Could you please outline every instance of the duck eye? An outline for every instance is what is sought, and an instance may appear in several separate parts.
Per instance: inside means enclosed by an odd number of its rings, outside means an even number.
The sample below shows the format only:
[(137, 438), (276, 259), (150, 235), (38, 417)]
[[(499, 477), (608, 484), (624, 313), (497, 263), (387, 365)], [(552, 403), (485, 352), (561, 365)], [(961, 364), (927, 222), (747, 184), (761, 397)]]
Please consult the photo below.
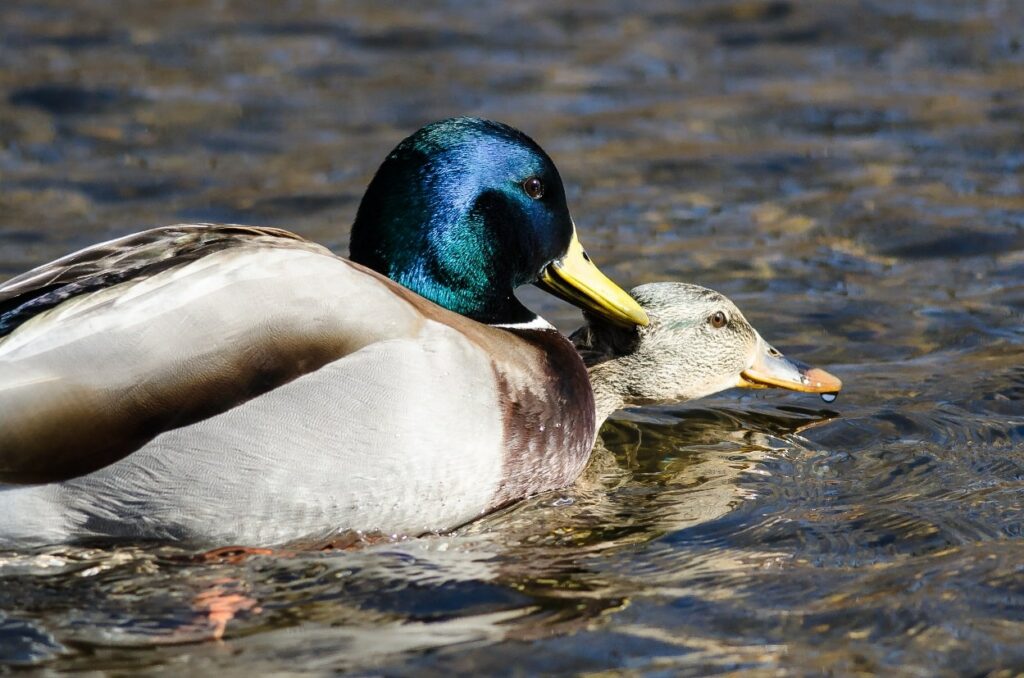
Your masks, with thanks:
[(727, 318), (725, 314), (721, 311), (717, 311), (708, 318), (709, 324), (716, 329), (724, 327), (727, 323)]
[(544, 193), (544, 184), (538, 177), (534, 176), (525, 180), (522, 185), (523, 189), (531, 199), (537, 200), (543, 197)]

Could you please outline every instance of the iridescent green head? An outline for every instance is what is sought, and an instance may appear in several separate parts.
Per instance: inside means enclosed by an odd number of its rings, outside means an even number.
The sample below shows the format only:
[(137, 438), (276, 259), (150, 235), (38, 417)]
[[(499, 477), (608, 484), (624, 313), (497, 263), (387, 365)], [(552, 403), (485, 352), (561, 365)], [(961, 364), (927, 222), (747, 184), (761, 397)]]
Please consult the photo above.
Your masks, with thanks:
[(536, 317), (516, 300), (512, 290), (523, 284), (539, 283), (560, 296), (622, 324), (647, 323), (640, 307), (596, 269), (579, 246), (558, 171), (546, 153), (528, 136), (504, 124), (472, 118), (456, 118), (429, 124), (400, 143), (388, 156), (367, 188), (351, 232), (350, 255), (353, 260), (374, 269), (440, 305), (484, 323), (523, 323)]

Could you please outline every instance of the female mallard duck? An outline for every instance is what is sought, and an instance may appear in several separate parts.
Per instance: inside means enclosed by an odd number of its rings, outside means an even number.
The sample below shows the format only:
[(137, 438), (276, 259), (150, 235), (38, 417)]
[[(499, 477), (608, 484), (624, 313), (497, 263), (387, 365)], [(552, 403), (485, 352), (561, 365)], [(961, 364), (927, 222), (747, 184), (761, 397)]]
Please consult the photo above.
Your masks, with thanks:
[(499, 123), (458, 118), (429, 125), (397, 145), (366, 190), (351, 233), (351, 262), (283, 230), (234, 226), (188, 225), (156, 229), (82, 250), (0, 285), (0, 482), (45, 484), (0, 487), (0, 541), (10, 543), (116, 536), (213, 542), (275, 543), (353, 528), (407, 534), (449, 528), (520, 497), (570, 483), (585, 465), (596, 434), (593, 399), (585, 368), (569, 342), (515, 299), (513, 288), (533, 281), (576, 304), (624, 325), (648, 322), (639, 306), (595, 268), (578, 243), (557, 170), (543, 150), (523, 134)]
[(734, 387), (753, 388), (777, 387), (795, 391), (825, 394), (836, 394), (842, 387), (841, 381), (824, 370), (812, 368), (787, 358), (766, 342), (728, 298), (710, 289), (683, 283), (662, 282), (642, 285), (629, 292), (645, 310), (650, 320), (648, 326), (627, 328), (615, 325), (587, 313), (588, 324), (573, 333), (571, 339), (587, 365), (594, 393), (598, 427), (613, 412), (624, 407), (696, 399)]

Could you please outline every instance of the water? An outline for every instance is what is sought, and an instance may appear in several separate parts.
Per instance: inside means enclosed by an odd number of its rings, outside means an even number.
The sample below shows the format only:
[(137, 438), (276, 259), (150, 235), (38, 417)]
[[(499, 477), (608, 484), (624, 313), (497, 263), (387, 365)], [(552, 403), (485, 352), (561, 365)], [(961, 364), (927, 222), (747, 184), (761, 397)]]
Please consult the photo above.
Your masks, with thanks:
[[(344, 252), (348, 226), (367, 179), (393, 143), (426, 121), (460, 113), (500, 118), (529, 132), (553, 155), (566, 181), (580, 236), (602, 268), (625, 285), (673, 278), (697, 282), (729, 294), (773, 346), (844, 379), (842, 397), (834, 402), (772, 391), (732, 392), (699, 403), (624, 411), (604, 427), (595, 464), (577, 487), (532, 499), (449, 535), (310, 552), (203, 561), (171, 546), (136, 545), (0, 554), (0, 658), (5, 664), (119, 671), (345, 670), (396, 675), (622, 670), (674, 675), (749, 670), (772, 673), (998, 674), (1024, 670), (1024, 132), (1024, 4), (1007, 1), (651, 2), (638, 14), (625, 2), (428, 3), (414, 13), (401, 4), (293, 2), (258, 8), (198, 0), (167, 5), (9, 0), (0, 7), (0, 276), (11, 275), (84, 245), (148, 226), (193, 219), (287, 226)], [(577, 311), (529, 289), (523, 298), (566, 330), (578, 323)]]

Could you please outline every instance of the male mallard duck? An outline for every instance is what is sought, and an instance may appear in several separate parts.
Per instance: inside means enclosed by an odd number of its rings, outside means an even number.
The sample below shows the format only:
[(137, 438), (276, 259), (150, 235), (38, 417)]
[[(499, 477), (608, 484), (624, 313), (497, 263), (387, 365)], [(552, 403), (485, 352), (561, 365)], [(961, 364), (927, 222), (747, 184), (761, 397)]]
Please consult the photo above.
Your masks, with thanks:
[(533, 282), (624, 327), (648, 322), (640, 307), (593, 266), (578, 242), (557, 170), (544, 151), (524, 134), (496, 122), (459, 118), (429, 125), (397, 145), (369, 185), (352, 228), (351, 262), (284, 230), (227, 225), (186, 225), (155, 229), (82, 250), (0, 285), (0, 482), (45, 484), (0, 487), (0, 543), (118, 537), (268, 544), (356, 529), (410, 534), (450, 528), (517, 498), (572, 482), (588, 459), (596, 433), (593, 396), (583, 364), (569, 342), (515, 299), (514, 287)]
[(630, 406), (698, 399), (733, 387), (754, 388), (776, 387), (796, 391), (825, 394), (835, 394), (843, 387), (840, 380), (822, 369), (812, 368), (787, 358), (764, 340), (729, 299), (714, 290), (684, 283), (662, 282), (638, 286), (629, 292), (645, 310), (650, 320), (648, 326), (627, 328), (609, 323), (587, 312), (588, 324), (573, 333), (571, 339), (587, 365), (595, 397), (598, 427), (615, 410)]

